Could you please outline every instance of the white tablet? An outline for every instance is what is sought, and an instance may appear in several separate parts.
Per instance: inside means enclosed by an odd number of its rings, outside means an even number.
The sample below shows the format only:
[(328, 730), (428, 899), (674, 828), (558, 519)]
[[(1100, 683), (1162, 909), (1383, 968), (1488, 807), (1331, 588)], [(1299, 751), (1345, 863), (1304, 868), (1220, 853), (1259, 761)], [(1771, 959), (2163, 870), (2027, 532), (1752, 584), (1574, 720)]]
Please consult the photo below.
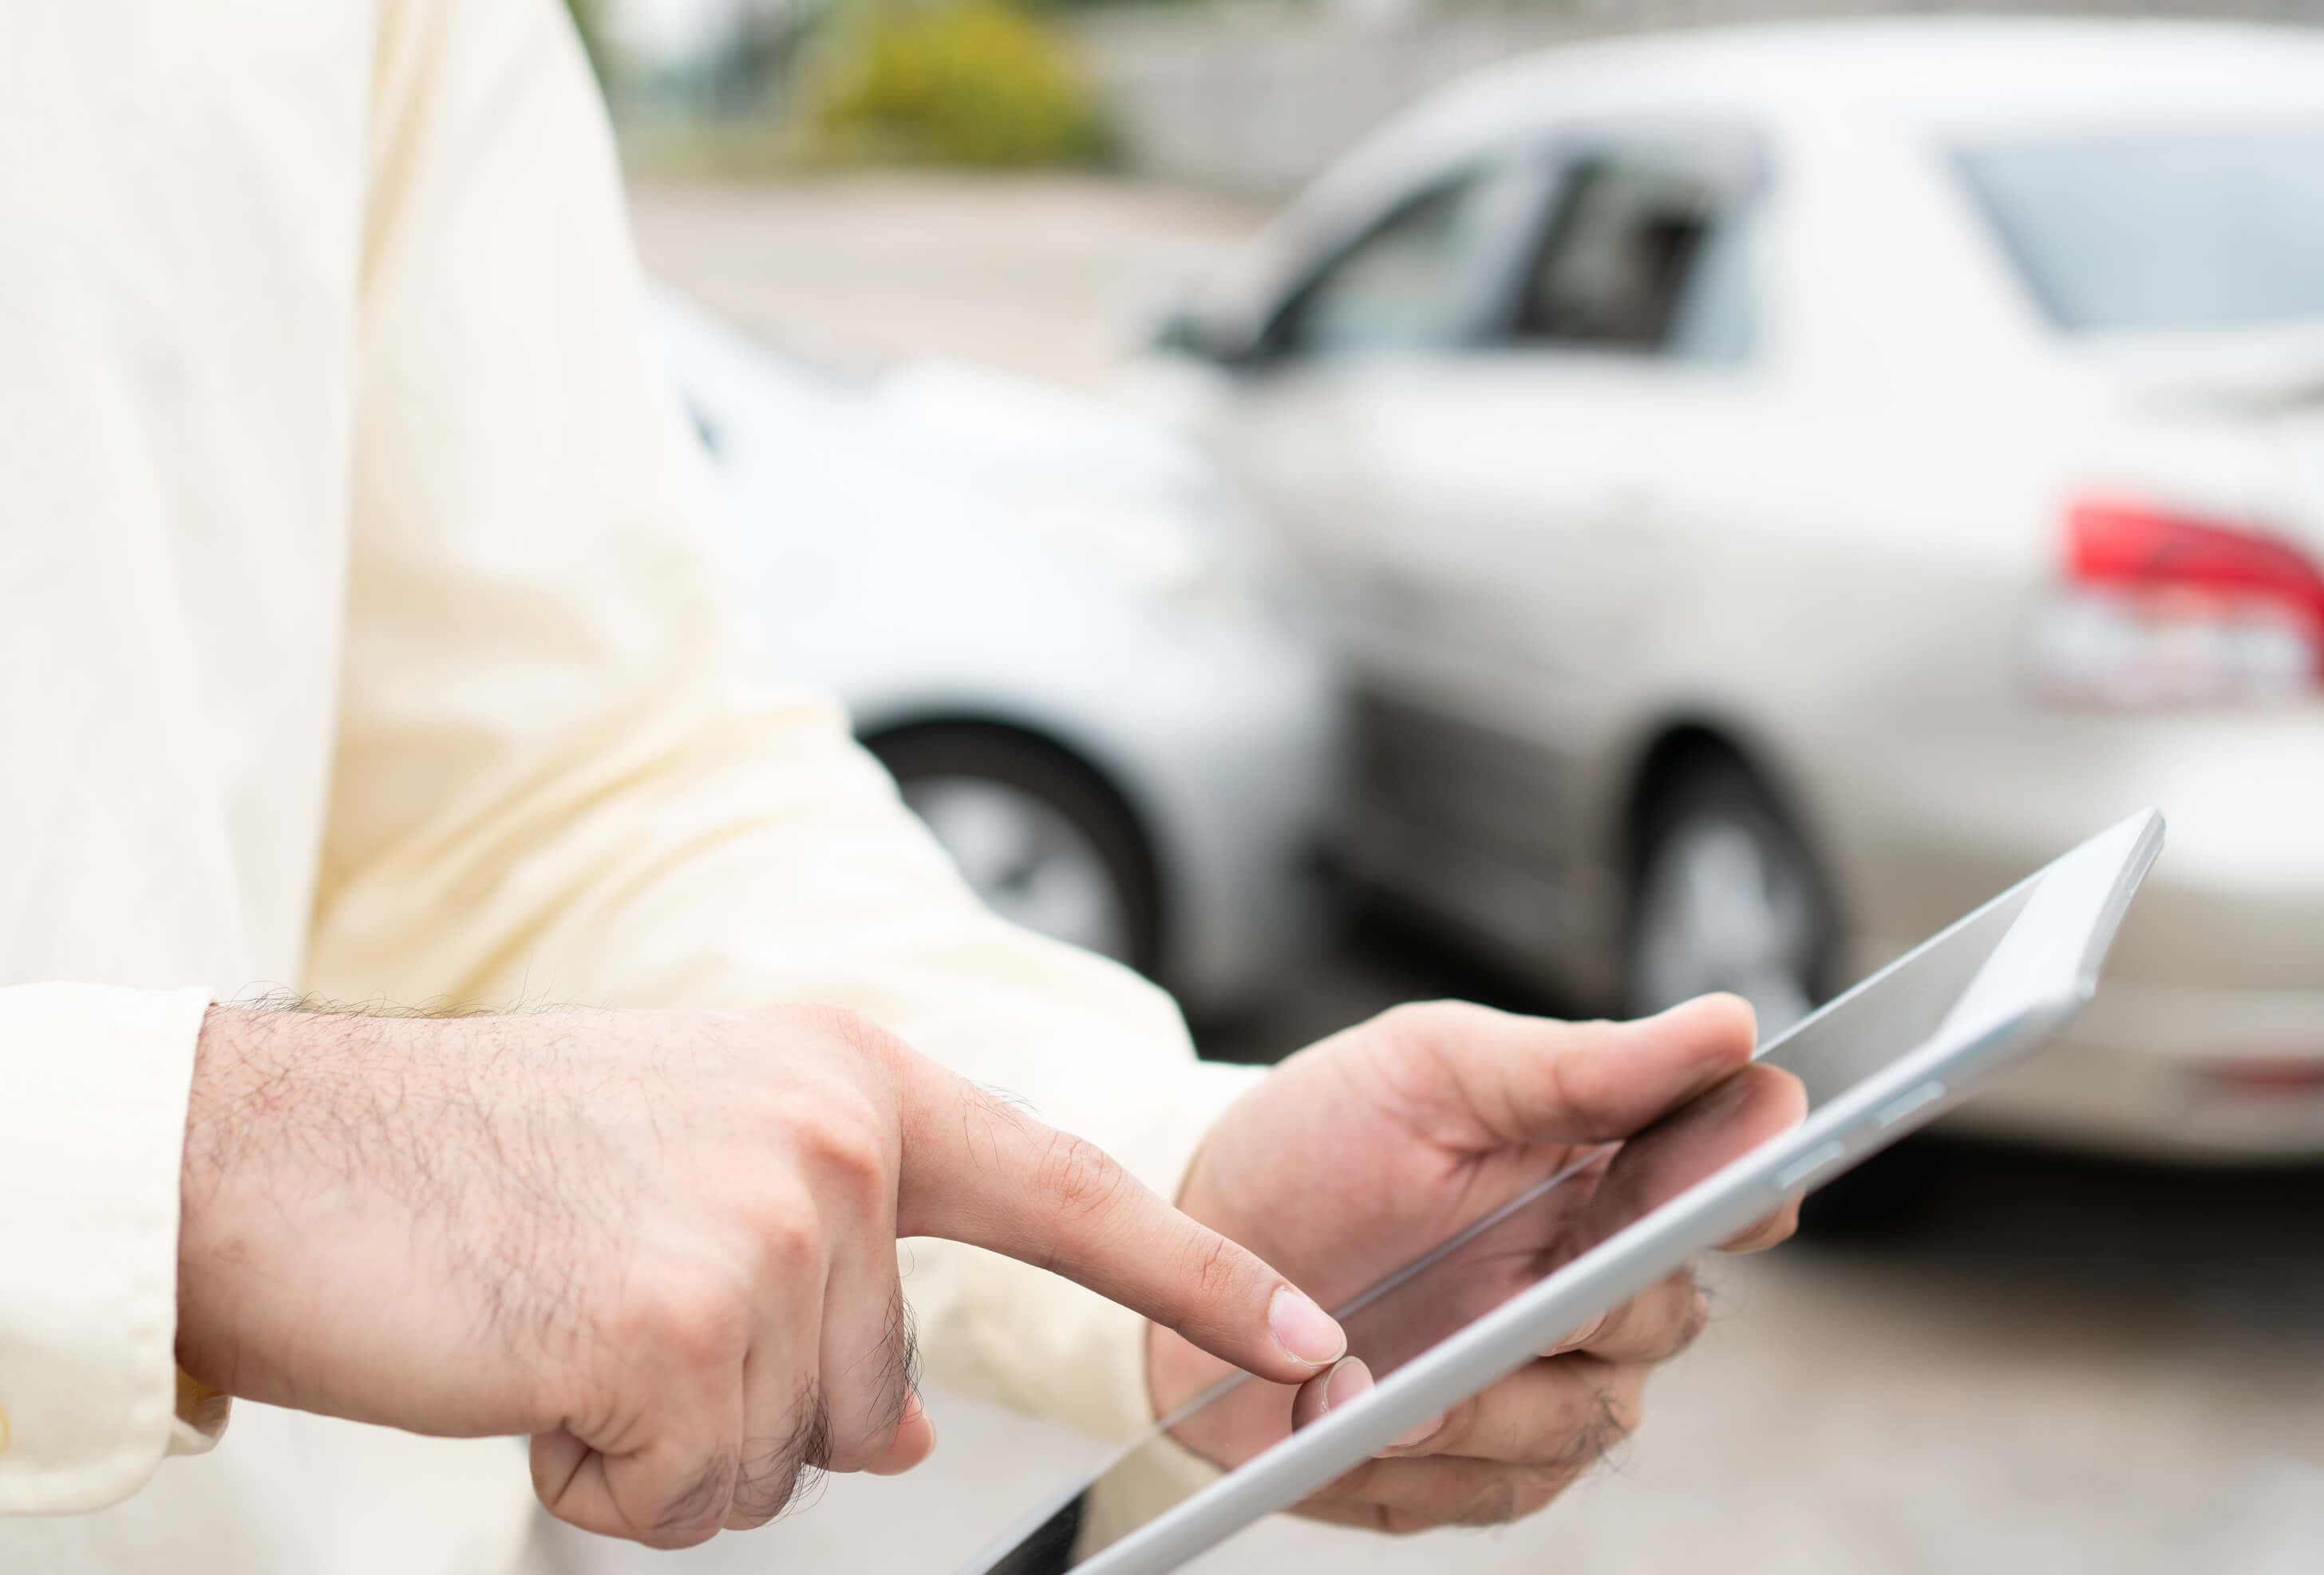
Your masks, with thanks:
[[(1417, 1425), (1515, 1371), (1556, 1341), (1768, 1214), (1786, 1195), (1814, 1189), (1952, 1107), (2053, 1036), (2089, 999), (2122, 915), (2163, 841), (2163, 816), (2150, 809), (2111, 827), (1923, 944), (1761, 1047), (1757, 1055), (1801, 1077), (1810, 1100), (1807, 1119), (1380, 1376), (1372, 1393), (1333, 1410), (1194, 1495), (1095, 1548), (1081, 1524), (1085, 1491), (1136, 1453), (1135, 1443), (1088, 1478), (1038, 1506), (965, 1567), (961, 1575), (1026, 1575), (1072, 1569), (1079, 1575), (1162, 1575), (1266, 1515), (1295, 1504)], [(1340, 1310), (1344, 1319), (1412, 1284), (1434, 1266), (1605, 1154), (1603, 1149), (1537, 1184)], [(1241, 1380), (1238, 1375), (1164, 1421), (1170, 1426)]]

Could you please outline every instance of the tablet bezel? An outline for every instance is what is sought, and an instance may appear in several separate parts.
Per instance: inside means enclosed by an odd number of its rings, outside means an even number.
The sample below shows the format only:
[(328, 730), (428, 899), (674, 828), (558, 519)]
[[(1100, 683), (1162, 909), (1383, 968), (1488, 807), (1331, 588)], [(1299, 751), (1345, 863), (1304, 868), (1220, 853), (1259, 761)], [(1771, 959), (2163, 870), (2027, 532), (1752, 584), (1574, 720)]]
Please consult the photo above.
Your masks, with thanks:
[(2122, 916), (2163, 841), (2163, 817), (2150, 808), (2116, 824), (1892, 962), (1760, 1049), (1759, 1056), (1782, 1065), (1784, 1047), (1851, 1009), (1973, 925), (2015, 901), (2023, 905), (1928, 1038), (1814, 1110), (1801, 1126), (1745, 1156), (1388, 1374), (1367, 1397), (1321, 1418), (1073, 1569), (1076, 1575), (1163, 1575), (1263, 1515), (1292, 1506), (1417, 1425), (1519, 1368), (1560, 1337), (1640, 1292), (1771, 1211), (1784, 1196), (1820, 1185), (1939, 1116), (2055, 1035), (2089, 998)]

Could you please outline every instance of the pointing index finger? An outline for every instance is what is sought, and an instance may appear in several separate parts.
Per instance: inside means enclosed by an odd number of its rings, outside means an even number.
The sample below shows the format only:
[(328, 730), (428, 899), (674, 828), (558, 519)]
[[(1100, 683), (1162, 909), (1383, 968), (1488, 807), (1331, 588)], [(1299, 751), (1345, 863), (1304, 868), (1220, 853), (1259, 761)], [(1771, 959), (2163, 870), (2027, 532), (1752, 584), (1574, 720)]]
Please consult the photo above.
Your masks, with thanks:
[(1329, 1315), (1258, 1257), (1172, 1207), (1091, 1142), (1055, 1128), (915, 1055), (907, 1077), (902, 1174), (898, 1207), (898, 1235), (930, 1235), (982, 1247), (1067, 1277), (1178, 1332), (1192, 1343), (1265, 1379), (1300, 1384), (1344, 1355), (1346, 1338)]

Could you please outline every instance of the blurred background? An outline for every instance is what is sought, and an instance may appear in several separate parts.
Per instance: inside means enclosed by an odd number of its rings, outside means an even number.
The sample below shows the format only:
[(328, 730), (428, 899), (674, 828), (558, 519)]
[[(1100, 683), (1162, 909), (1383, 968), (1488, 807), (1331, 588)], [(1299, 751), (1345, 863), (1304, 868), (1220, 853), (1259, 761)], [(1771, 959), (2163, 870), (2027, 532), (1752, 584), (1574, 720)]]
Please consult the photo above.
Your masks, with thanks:
[[(785, 665), (830, 683), (972, 882), (1010, 917), (1136, 965), (1180, 994), (1208, 1055), (1263, 1062), (1397, 1000), (1445, 993), (1559, 1015), (1634, 1012), (1714, 988), (1747, 993), (1770, 1032), (2123, 813), (2159, 803), (2172, 839), (2071, 1040), (1978, 1103), (1813, 1200), (1800, 1242), (1711, 1271), (1718, 1318), (1657, 1385), (1642, 1434), (1547, 1515), (1517, 1529), (1382, 1543), (1290, 1521), (1264, 1525), (1201, 1562), (1205, 1570), (2324, 1571), (2324, 0), (2203, 0), (2003, 15), (1821, 0), (573, 0), (621, 134), (661, 348), (726, 490), (751, 588)], [(655, 1566), (940, 1570), (1095, 1455), (1083, 1440), (939, 1394), (939, 1456), (908, 1479), (834, 1482), (815, 1511)], [(641, 1555), (569, 1542), (567, 1565), (617, 1575)]]

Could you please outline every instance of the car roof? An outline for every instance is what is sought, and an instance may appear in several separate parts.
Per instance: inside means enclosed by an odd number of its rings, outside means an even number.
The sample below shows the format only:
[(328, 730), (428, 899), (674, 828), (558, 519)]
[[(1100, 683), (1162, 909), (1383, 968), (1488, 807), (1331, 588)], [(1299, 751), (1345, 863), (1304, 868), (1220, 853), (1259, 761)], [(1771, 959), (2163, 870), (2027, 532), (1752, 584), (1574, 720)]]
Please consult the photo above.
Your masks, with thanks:
[(2037, 122), (2226, 115), (2290, 109), (2324, 119), (2324, 35), (2310, 30), (2219, 23), (2062, 18), (1914, 17), (1716, 28), (1558, 47), (1485, 69), (1432, 96), (1423, 107), (1476, 124), (1499, 119), (1513, 131), (1564, 106), (1714, 101), (1784, 115), (1805, 111), (1851, 112), (1904, 124), (1961, 130)]
[(2021, 130), (2110, 130), (2263, 119), (2324, 123), (2324, 32), (2249, 23), (2102, 18), (1924, 16), (1763, 23), (1678, 31), (1558, 46), (1472, 70), (1435, 89), (1379, 128), (1309, 186), (1212, 279), (1194, 309), (1230, 335), (1252, 330), (1283, 287), (1417, 183), (1532, 134), (1595, 119), (1727, 119), (1774, 127), (1822, 126), (1827, 135), (1881, 134), (1962, 141)]

